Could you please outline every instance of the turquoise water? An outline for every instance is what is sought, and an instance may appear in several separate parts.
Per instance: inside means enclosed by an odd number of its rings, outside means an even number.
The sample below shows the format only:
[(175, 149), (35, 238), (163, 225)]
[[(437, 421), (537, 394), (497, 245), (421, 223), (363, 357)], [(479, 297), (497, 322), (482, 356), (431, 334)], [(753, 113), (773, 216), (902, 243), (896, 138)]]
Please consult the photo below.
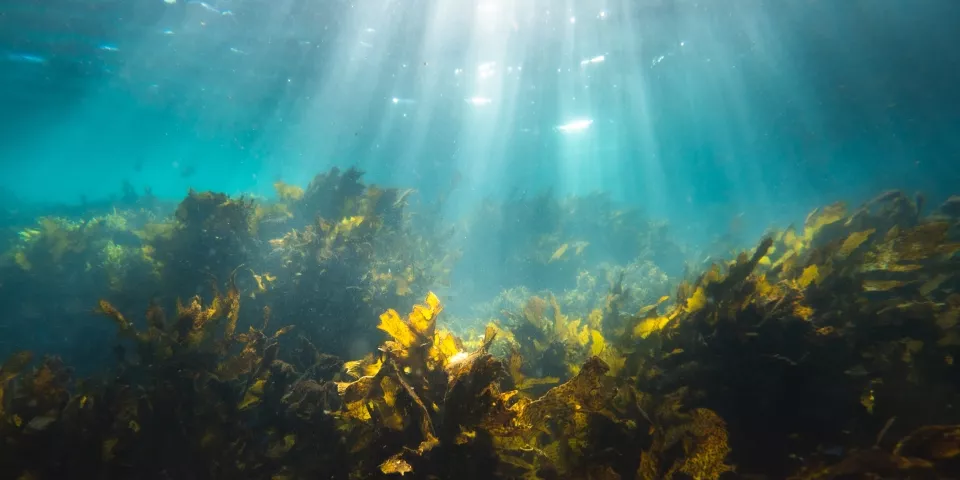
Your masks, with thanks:
[[(710, 222), (748, 211), (759, 224), (790, 219), (824, 201), (861, 198), (894, 186), (941, 196), (956, 180), (956, 54), (952, 27), (958, 8), (947, 0), (911, 5), (896, 1), (809, 2), (805, 1), (480, 2), (451, 5), (440, 2), (155, 2), (7, 2), (2, 15), (2, 187), (15, 198), (64, 202), (100, 198), (117, 191), (124, 180), (173, 199), (191, 188), (270, 195), (275, 179), (302, 183), (330, 165), (360, 166), (372, 181), (415, 187), (428, 196), (460, 174), (457, 205), (465, 207), (486, 196), (551, 188), (560, 194), (603, 191), (680, 225)], [(579, 120), (590, 126), (565, 132), (559, 127)]]
[(79, 209), (120, 196), (124, 184), (175, 203), (190, 189), (273, 198), (275, 180), (305, 186), (314, 175), (335, 166), (361, 168), (367, 182), (415, 190), (419, 202), (442, 200), (441, 213), (451, 224), (470, 218), (483, 202), (550, 193), (557, 197), (598, 193), (669, 224), (671, 234), (684, 244), (705, 245), (724, 238), (748, 243), (769, 228), (798, 222), (813, 207), (840, 200), (855, 204), (891, 188), (922, 192), (935, 204), (958, 184), (958, 60), (953, 26), (960, 7), (946, 0), (910, 5), (900, 1), (576, 2), (350, 2), (160, 1), (6, 3), (0, 13), (0, 102), (4, 118), (0, 137), (0, 185), (11, 233), (54, 203)]
[[(924, 193), (932, 205), (952, 193), (958, 181), (958, 61), (953, 24), (960, 10), (952, 1), (933, 1), (911, 6), (899, 1), (575, 2), (297, 2), (152, 0), (131, 2), (7, 2), (0, 13), (0, 112), (0, 187), (10, 236), (42, 214), (64, 210), (77, 212), (121, 197), (123, 184), (168, 202), (179, 202), (190, 188), (274, 199), (274, 181), (304, 186), (317, 174), (335, 166), (361, 168), (365, 181), (410, 190), (423, 205), (442, 200), (437, 211), (450, 225), (468, 223), (484, 202), (551, 194), (557, 198), (598, 193), (667, 225), (676, 242), (711, 251), (748, 245), (765, 230), (798, 222), (814, 207), (841, 200), (856, 204), (890, 188)], [(497, 242), (528, 226), (504, 222), (499, 237), (480, 237), (468, 228), (454, 233), (463, 244)], [(466, 258), (454, 272), (471, 291), (473, 271), (488, 260)]]
[[(211, 294), (210, 278), (221, 284), (239, 270), (245, 307), (244, 328), (268, 305), (323, 347), (354, 359), (376, 349), (375, 317), (389, 306), (404, 310), (433, 290), (443, 299), (451, 326), (474, 330), (535, 292), (588, 292), (602, 299), (620, 271), (641, 279), (644, 302), (653, 302), (719, 259), (729, 259), (773, 229), (802, 224), (809, 210), (841, 200), (853, 207), (888, 190), (900, 189), (931, 212), (960, 186), (960, 3), (953, 1), (851, 0), (417, 1), (193, 0), (8, 0), (0, 6), (0, 336), (0, 358), (22, 349), (61, 356), (82, 373), (99, 372), (112, 362), (115, 327), (92, 312), (103, 297), (127, 312), (141, 312), (153, 299), (173, 311), (176, 298)], [(389, 196), (411, 245), (368, 242), (373, 267), (293, 271), (342, 258), (321, 249), (290, 261), (290, 249), (275, 247), (284, 234), (324, 226), (311, 206), (265, 212), (251, 232), (203, 225), (193, 243), (178, 244), (164, 261), (161, 229), (186, 222), (191, 210), (173, 214), (189, 192), (216, 192), (270, 206), (281, 202), (276, 182), (307, 188), (314, 176), (334, 169), (362, 169), (365, 184), (398, 189)], [(279, 276), (271, 296), (247, 274)], [(96, 223), (104, 224), (77, 238), (61, 233)], [(347, 326), (344, 333), (329, 333), (326, 314)], [(348, 224), (362, 214), (325, 217)], [(415, 266), (431, 273), (404, 279)], [(370, 286), (391, 281), (388, 293)]]

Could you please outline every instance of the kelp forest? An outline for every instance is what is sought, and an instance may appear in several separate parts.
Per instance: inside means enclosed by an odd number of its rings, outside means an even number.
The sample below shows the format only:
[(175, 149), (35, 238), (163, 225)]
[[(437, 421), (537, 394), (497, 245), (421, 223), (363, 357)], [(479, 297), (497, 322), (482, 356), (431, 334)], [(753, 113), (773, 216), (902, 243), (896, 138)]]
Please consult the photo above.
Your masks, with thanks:
[[(960, 274), (960, 196), (929, 206), (921, 197), (889, 190), (860, 205), (825, 204), (794, 225), (784, 225), (744, 244), (707, 252), (687, 246), (666, 225), (600, 195), (558, 199), (548, 193), (483, 203), (462, 223), (443, 218), (439, 206), (419, 200), (418, 191), (367, 185), (361, 171), (332, 169), (303, 186), (277, 182), (271, 200), (194, 191), (174, 205), (129, 187), (108, 202), (36, 212), (2, 210), (0, 303), (3, 307), (0, 382), (0, 478), (9, 479), (459, 479), (960, 479)], [(456, 284), (471, 283), (474, 299), (456, 295)]]

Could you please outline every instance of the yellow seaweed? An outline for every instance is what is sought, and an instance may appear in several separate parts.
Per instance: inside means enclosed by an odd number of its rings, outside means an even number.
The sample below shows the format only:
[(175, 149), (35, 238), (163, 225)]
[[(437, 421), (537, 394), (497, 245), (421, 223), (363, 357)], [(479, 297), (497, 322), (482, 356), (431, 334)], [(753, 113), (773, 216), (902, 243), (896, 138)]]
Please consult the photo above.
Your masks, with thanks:
[(385, 313), (381, 314), (380, 319), (379, 329), (385, 332), (395, 341), (405, 348), (412, 346), (416, 338), (413, 331), (410, 327), (400, 316), (395, 310), (389, 308)]
[(380, 469), (383, 474), (398, 474), (402, 476), (413, 471), (412, 466), (402, 458), (403, 453), (398, 453), (386, 460), (380, 465)]

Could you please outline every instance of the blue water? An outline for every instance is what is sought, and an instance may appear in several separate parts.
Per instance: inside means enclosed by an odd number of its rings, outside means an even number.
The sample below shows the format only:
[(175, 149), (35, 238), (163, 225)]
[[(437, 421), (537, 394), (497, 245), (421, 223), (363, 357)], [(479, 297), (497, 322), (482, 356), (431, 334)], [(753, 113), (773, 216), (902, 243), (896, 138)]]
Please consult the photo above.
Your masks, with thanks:
[(890, 188), (924, 192), (934, 205), (960, 185), (960, 102), (959, 3), (949, 0), (910, 2), (896, 0), (567, 1), (375, 1), (211, 0), (207, 2), (150, 0), (33, 2), (10, 0), (0, 5), (0, 197), (7, 212), (30, 211), (38, 204), (77, 204), (118, 196), (124, 181), (175, 202), (191, 188), (271, 197), (275, 180), (305, 185), (312, 176), (333, 166), (363, 168), (367, 181), (415, 190), (427, 202), (451, 191), (443, 212), (452, 222), (474, 211), (483, 199), (552, 192), (559, 197), (599, 192), (669, 223), (672, 234), (688, 243), (704, 243), (735, 228), (748, 242), (771, 226), (800, 221), (811, 208), (840, 199), (856, 204)]
[[(2, 186), (17, 198), (68, 202), (113, 194), (124, 179), (164, 196), (179, 197), (188, 187), (269, 195), (274, 179), (300, 183), (330, 165), (360, 165), (373, 181), (416, 186), (426, 194), (457, 171), (463, 178), (461, 203), (519, 188), (577, 193), (601, 190), (678, 223), (703, 221), (748, 210), (761, 223), (783, 219), (828, 200), (856, 199), (886, 188), (918, 189), (937, 196), (955, 184), (958, 116), (956, 22), (960, 5), (944, 0), (916, 4), (899, 1), (573, 2), (385, 2), (139, 1), (127, 2), (5, 2), (0, 17), (0, 78)], [(564, 133), (556, 127), (582, 119), (593, 121), (582, 133)]]

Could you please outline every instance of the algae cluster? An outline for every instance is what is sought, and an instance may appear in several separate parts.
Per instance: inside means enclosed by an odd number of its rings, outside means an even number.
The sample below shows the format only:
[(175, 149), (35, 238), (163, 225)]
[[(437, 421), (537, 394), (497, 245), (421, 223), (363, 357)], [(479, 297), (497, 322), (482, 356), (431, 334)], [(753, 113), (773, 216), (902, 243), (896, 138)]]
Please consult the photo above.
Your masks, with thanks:
[[(496, 265), (520, 279), (563, 277), (557, 281), (504, 288), (471, 312), (446, 312), (442, 290), (454, 266), (471, 265), (477, 245), (455, 243), (441, 218), (414, 211), (411, 191), (366, 185), (357, 169), (320, 174), (305, 188), (278, 182), (275, 202), (193, 191), (166, 217), (158, 206), (131, 199), (126, 206), (80, 219), (47, 216), (21, 229), (1, 264), (5, 291), (39, 288), (50, 305), (78, 302), (101, 319), (84, 318), (114, 347), (109, 363), (81, 376), (60, 358), (13, 351), (0, 370), (0, 472), (4, 478), (188, 478), (246, 479), (381, 478), (708, 479), (731, 478), (960, 478), (960, 414), (956, 412), (960, 382), (953, 362), (960, 351), (960, 215), (955, 198), (926, 214), (921, 201), (889, 191), (853, 210), (837, 203), (811, 212), (802, 226), (768, 233), (752, 248), (680, 279), (676, 261), (662, 258), (683, 250), (658, 224), (615, 209), (607, 199), (514, 199), (498, 209), (487, 205), (477, 215), (489, 230), (471, 232), (482, 242), (511, 211), (535, 224), (536, 229), (504, 233)], [(39, 315), (18, 315), (22, 330), (63, 331), (77, 312), (50, 307)], [(5, 306), (39, 300), (4, 296)], [(63, 278), (87, 279), (81, 290)]]

